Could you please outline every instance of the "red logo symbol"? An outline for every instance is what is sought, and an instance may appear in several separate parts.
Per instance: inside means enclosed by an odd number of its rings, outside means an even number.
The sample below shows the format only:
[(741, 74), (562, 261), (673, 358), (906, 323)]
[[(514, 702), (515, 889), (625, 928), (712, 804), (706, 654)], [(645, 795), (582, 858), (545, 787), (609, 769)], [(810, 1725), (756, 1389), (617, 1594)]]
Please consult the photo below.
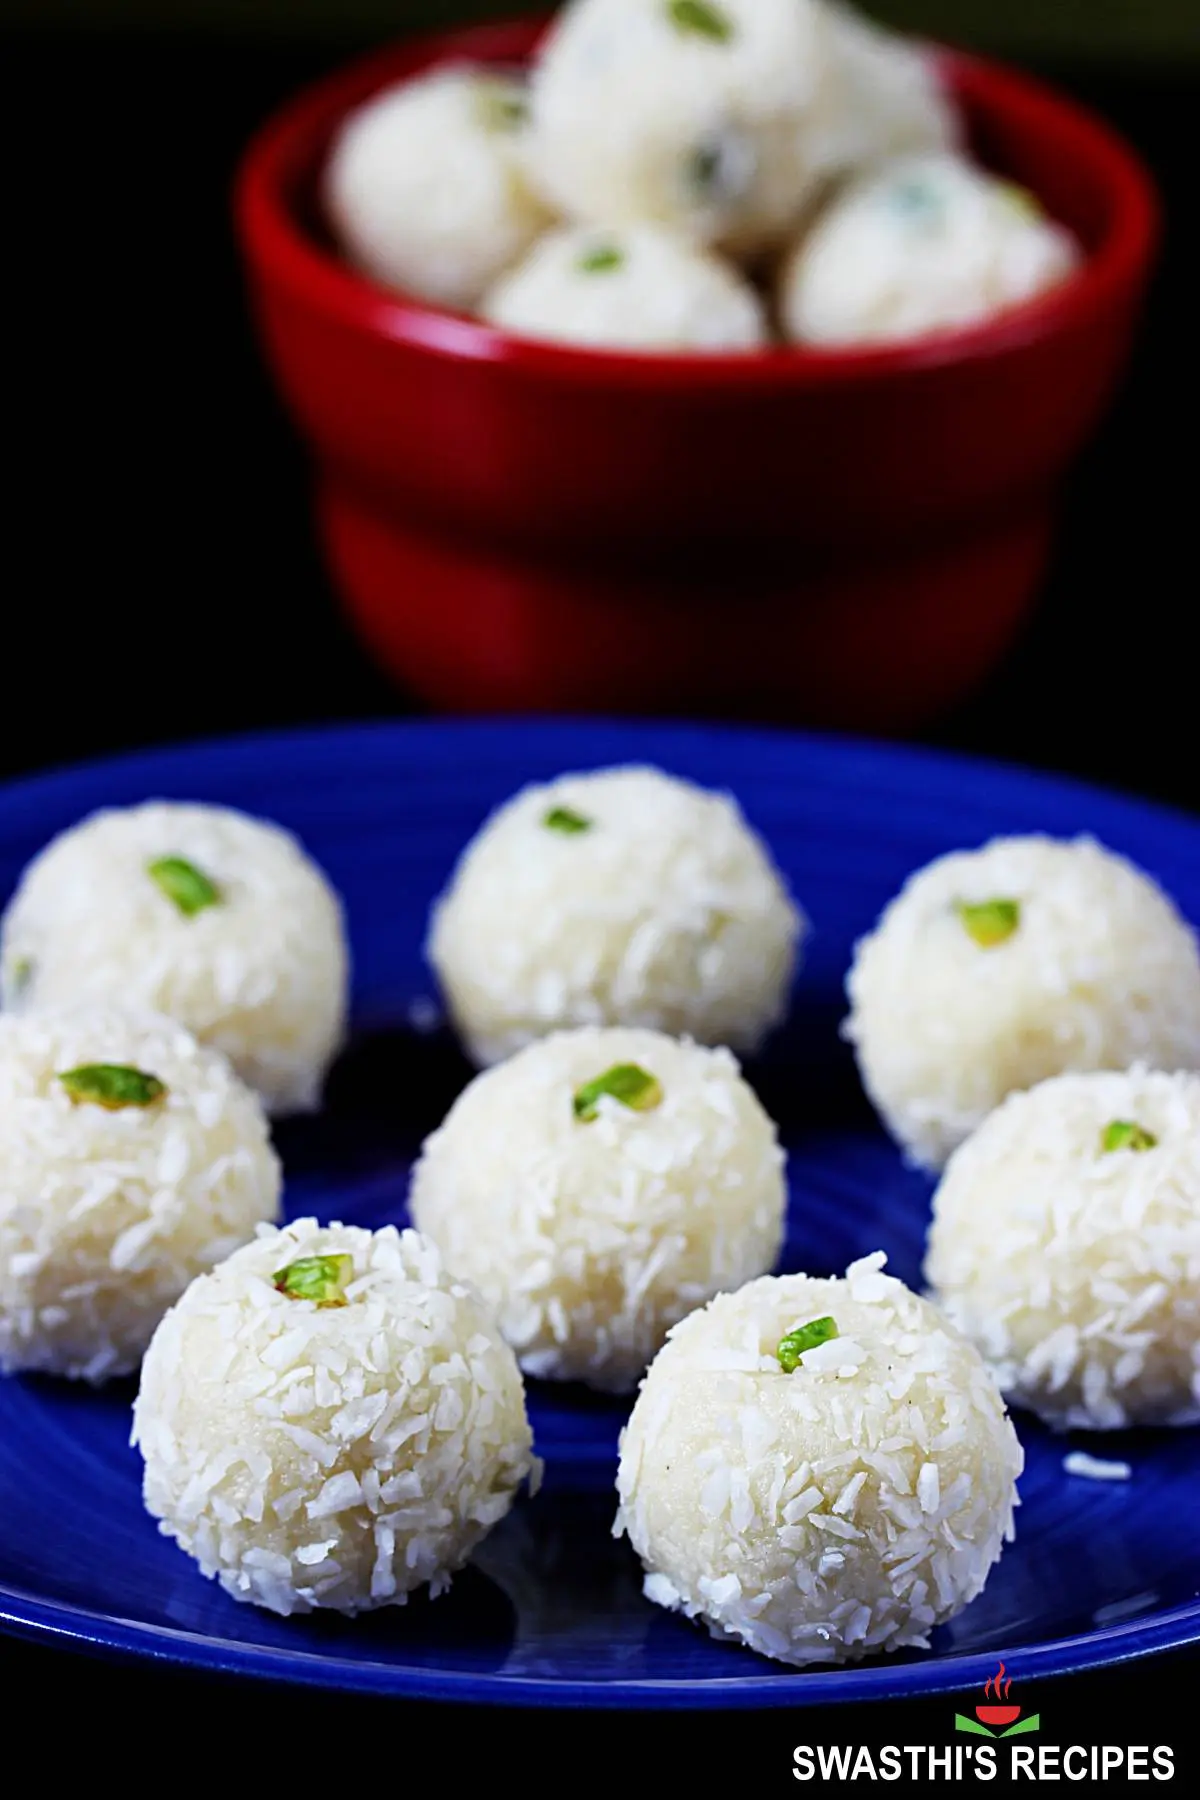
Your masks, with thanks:
[(955, 1727), (957, 1731), (985, 1737), (1012, 1737), (1040, 1730), (1040, 1713), (1023, 1717), (1023, 1707), (1010, 1701), (1011, 1679), (1007, 1677), (1004, 1661), (1000, 1661), (997, 1673), (986, 1681), (984, 1688), (984, 1703), (975, 1706), (973, 1718), (955, 1713)]
[(1022, 1709), (1019, 1704), (1009, 1704), (1011, 1678), (1006, 1678), (1005, 1663), (1000, 1661), (998, 1672), (985, 1683), (984, 1691), (985, 1697), (991, 1703), (975, 1706), (975, 1716), (982, 1724), (994, 1728), (1008, 1727), (1019, 1719)]

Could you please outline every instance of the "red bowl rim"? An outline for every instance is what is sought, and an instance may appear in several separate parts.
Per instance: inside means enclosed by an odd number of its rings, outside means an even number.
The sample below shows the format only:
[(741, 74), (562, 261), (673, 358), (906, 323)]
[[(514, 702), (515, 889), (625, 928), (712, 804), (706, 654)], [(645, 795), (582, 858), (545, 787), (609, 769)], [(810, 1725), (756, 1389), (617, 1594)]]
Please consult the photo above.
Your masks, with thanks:
[(263, 123), (242, 155), (235, 186), (235, 219), (247, 257), (269, 284), (286, 286), (300, 302), (353, 330), (447, 359), (498, 364), (536, 377), (673, 390), (715, 388), (790, 390), (895, 377), (950, 364), (978, 363), (1086, 325), (1143, 281), (1161, 232), (1159, 204), (1152, 178), (1132, 147), (1097, 115), (1044, 82), (997, 61), (938, 46), (955, 88), (988, 96), (994, 107), (1033, 123), (1052, 120), (1067, 133), (1078, 159), (1090, 162), (1108, 189), (1112, 216), (1105, 241), (1072, 277), (1048, 292), (979, 324), (942, 331), (910, 342), (846, 350), (783, 346), (754, 354), (646, 353), (588, 349), (509, 334), (475, 318), (382, 289), (320, 246), (294, 217), (284, 189), (295, 145), (392, 81), (441, 60), (522, 61), (531, 36), (547, 22), (545, 14), (503, 23), (406, 37), (352, 61), (298, 92)]

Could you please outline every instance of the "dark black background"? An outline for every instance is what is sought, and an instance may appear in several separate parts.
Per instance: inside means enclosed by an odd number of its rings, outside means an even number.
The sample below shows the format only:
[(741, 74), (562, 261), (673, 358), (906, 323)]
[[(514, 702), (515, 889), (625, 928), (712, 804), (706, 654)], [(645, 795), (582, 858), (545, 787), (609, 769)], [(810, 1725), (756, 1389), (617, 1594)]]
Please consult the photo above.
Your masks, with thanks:
[[(0, 118), (7, 255), (3, 278), (4, 604), (0, 648), (0, 775), (137, 745), (278, 723), (339, 719), (409, 710), (367, 662), (338, 618), (312, 545), (304, 459), (270, 393), (251, 339), (228, 221), (230, 172), (250, 130), (289, 90), (336, 59), (336, 50), (166, 39), (0, 37)], [(1195, 137), (1200, 87), (1184, 75), (1047, 70), (1103, 110), (1140, 146), (1164, 187), (1171, 233), (1130, 384), (1071, 485), (1056, 564), (1038, 619), (987, 688), (926, 736), (933, 742), (1077, 773), (1198, 810), (1195, 378), (1197, 347)], [(412, 1781), (507, 1787), (527, 1778), (556, 1792), (593, 1777), (620, 1777), (633, 1792), (710, 1791), (733, 1758), (757, 1786), (786, 1791), (796, 1741), (946, 1742), (954, 1704), (632, 1721), (616, 1716), (464, 1714), (210, 1681), (0, 1640), (0, 1715), (16, 1723), (42, 1704), (77, 1724), (54, 1750), (87, 1749), (105, 1720), (98, 1774), (132, 1773), (119, 1742), (135, 1708), (166, 1725), (185, 1754), (142, 1772), (171, 1780), (203, 1768), (230, 1769), (234, 1743), (259, 1750), (265, 1768), (293, 1784), (325, 1759)], [(1200, 1672), (1196, 1658), (1178, 1658), (1037, 1687), (1045, 1735), (1058, 1741), (1171, 1742), (1186, 1762), (1198, 1731), (1181, 1686)], [(440, 1747), (434, 1768), (412, 1761), (433, 1730)], [(652, 1757), (627, 1774), (631, 1747)]]
[[(335, 50), (176, 39), (111, 39), (0, 39), (0, 130), (4, 135), (4, 217), (10, 257), (2, 291), (13, 316), (5, 339), (3, 437), (12, 453), (5, 483), (5, 705), (0, 708), (0, 771), (13, 772), (124, 746), (278, 722), (342, 718), (397, 710), (402, 704), (373, 670), (336, 617), (309, 532), (303, 457), (274, 403), (252, 341), (227, 217), (230, 174), (249, 132), (278, 100), (339, 56)], [(1200, 763), (1194, 745), (1196, 677), (1191, 628), (1196, 602), (1196, 279), (1195, 133), (1200, 91), (1195, 78), (1051, 71), (1101, 108), (1141, 147), (1164, 187), (1171, 233), (1130, 385), (1072, 484), (1060, 550), (1041, 614), (991, 685), (931, 734), (938, 742), (1086, 774), (1131, 789), (1200, 806)]]

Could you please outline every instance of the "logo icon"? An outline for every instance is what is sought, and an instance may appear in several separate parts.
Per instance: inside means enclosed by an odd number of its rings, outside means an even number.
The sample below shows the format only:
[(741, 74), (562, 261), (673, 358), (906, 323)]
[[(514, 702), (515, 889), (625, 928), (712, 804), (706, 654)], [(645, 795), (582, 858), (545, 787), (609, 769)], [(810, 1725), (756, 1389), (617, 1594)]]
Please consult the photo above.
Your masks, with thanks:
[(1006, 1675), (1005, 1663), (1001, 1660), (996, 1674), (984, 1684), (984, 1703), (975, 1706), (973, 1719), (956, 1713), (955, 1726), (957, 1731), (977, 1735), (1006, 1738), (1038, 1731), (1040, 1727), (1040, 1714), (1035, 1714), (1022, 1718), (1022, 1705), (1011, 1702), (1012, 1679)]

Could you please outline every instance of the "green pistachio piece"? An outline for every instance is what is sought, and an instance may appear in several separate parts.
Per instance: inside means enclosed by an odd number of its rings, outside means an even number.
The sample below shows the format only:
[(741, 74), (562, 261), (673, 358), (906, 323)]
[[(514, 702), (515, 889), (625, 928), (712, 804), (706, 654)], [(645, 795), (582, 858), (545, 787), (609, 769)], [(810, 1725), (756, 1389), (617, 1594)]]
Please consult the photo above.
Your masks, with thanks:
[(523, 91), (516, 85), (496, 80), (484, 80), (479, 83), (476, 92), (478, 116), (484, 130), (497, 133), (510, 133), (520, 130), (529, 120), (529, 103)]
[(31, 985), (34, 973), (34, 963), (30, 957), (19, 957), (10, 964), (8, 982), (11, 1002), (18, 1002), (28, 991)]
[(1101, 1135), (1101, 1153), (1110, 1153), (1122, 1150), (1144, 1152), (1157, 1146), (1158, 1138), (1135, 1122), (1119, 1120), (1113, 1120), (1104, 1129)]
[(191, 917), (221, 901), (221, 894), (215, 884), (195, 865), (181, 857), (167, 856), (147, 864), (147, 872), (163, 892), (185, 916)]
[(608, 1095), (632, 1111), (642, 1112), (654, 1109), (661, 1104), (663, 1097), (661, 1085), (654, 1076), (636, 1065), (615, 1065), (603, 1074), (578, 1089), (573, 1102), (575, 1117), (584, 1122), (590, 1122), (598, 1116), (600, 1097)]
[(897, 212), (912, 220), (928, 223), (940, 216), (942, 209), (942, 200), (934, 187), (927, 181), (913, 177), (895, 182), (888, 190), (888, 199)]
[(1044, 218), (1044, 210), (1036, 196), (1028, 189), (1014, 182), (1004, 181), (996, 183), (996, 197), (1008, 211), (1028, 221), (1036, 221)]
[(797, 1328), (781, 1339), (776, 1353), (783, 1372), (791, 1373), (798, 1367), (804, 1354), (818, 1345), (836, 1338), (839, 1334), (835, 1320), (827, 1314)]
[(81, 1066), (58, 1074), (57, 1078), (75, 1104), (94, 1104), (112, 1112), (130, 1107), (145, 1108), (162, 1098), (167, 1091), (164, 1083), (153, 1075), (133, 1067), (114, 1064), (99, 1063)]
[(965, 929), (977, 945), (983, 948), (992, 948), (1004, 943), (1017, 932), (1020, 922), (1020, 901), (998, 898), (978, 903), (958, 902), (956, 909)]
[(618, 271), (625, 263), (624, 253), (617, 245), (609, 243), (597, 245), (585, 251), (579, 258), (578, 267), (582, 273), (605, 273)]
[(353, 1257), (348, 1254), (340, 1253), (298, 1259), (275, 1274), (272, 1281), (276, 1289), (290, 1298), (313, 1301), (318, 1307), (329, 1308), (347, 1305), (345, 1288), (353, 1273)]
[(689, 154), (687, 165), (687, 184), (701, 199), (710, 197), (719, 184), (724, 162), (723, 148), (719, 143), (709, 140), (696, 145)]
[(700, 36), (717, 43), (727, 43), (734, 37), (734, 24), (726, 12), (709, 0), (668, 0), (667, 9), (671, 21), (682, 34)]
[(576, 835), (586, 832), (592, 828), (593, 821), (568, 807), (558, 806), (548, 810), (542, 821), (544, 828), (566, 835)]

